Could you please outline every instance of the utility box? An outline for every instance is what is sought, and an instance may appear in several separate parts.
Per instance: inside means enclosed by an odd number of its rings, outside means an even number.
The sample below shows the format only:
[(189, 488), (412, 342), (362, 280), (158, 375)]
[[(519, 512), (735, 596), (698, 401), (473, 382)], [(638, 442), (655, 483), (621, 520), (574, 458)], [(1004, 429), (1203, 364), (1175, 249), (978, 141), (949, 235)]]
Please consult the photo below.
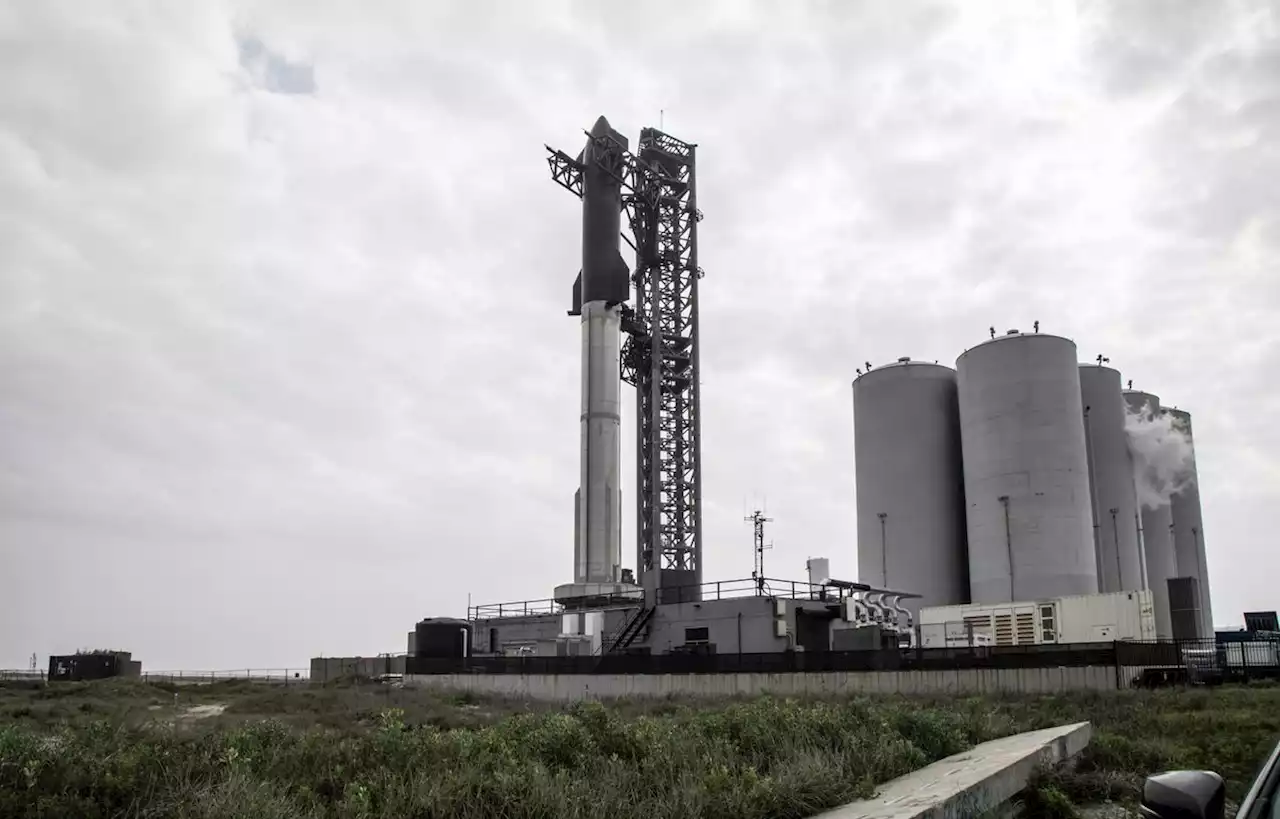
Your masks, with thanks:
[(1067, 644), (1125, 641), (1150, 641), (1156, 639), (1154, 608), (1151, 592), (1143, 590), (1095, 595), (1068, 596), (1049, 600), (980, 605), (976, 604), (921, 608), (919, 615), (921, 646), (928, 647), (983, 644), (976, 641), (978, 635), (987, 635), (988, 644), (998, 645)]

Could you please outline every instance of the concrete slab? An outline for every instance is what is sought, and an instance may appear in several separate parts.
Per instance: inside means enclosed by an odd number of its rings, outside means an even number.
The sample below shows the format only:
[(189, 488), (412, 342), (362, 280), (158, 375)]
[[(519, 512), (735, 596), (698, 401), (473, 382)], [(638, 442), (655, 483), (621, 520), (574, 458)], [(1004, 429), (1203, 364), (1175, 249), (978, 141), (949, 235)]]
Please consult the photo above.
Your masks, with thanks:
[(969, 819), (990, 814), (1005, 805), (1024, 788), (1039, 765), (1054, 766), (1074, 757), (1085, 749), (1091, 737), (1091, 723), (1083, 722), (1013, 736), (981, 744), (970, 750), (950, 757), (887, 783), (875, 797), (849, 804), (821, 814), (816, 819)]

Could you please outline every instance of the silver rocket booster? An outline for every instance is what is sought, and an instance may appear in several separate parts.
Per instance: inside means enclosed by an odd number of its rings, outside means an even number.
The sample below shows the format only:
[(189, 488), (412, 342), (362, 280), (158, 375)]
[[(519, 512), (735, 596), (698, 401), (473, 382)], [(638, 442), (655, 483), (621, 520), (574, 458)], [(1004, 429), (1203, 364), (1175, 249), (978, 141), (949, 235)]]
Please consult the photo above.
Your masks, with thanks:
[(621, 571), (620, 404), (619, 356), (620, 352), (620, 318), (618, 308), (603, 301), (592, 301), (581, 306), (582, 344), (582, 384), (580, 486), (575, 496), (575, 583), (618, 583)]
[(600, 587), (621, 582), (620, 383), (620, 305), (630, 297), (629, 270), (619, 251), (622, 198), (621, 181), (607, 169), (618, 168), (628, 142), (601, 116), (594, 125), (578, 162), (582, 175), (582, 268), (573, 287), (573, 304), (570, 314), (582, 317), (580, 486), (575, 495), (575, 557), (574, 584), (583, 598), (608, 591)]

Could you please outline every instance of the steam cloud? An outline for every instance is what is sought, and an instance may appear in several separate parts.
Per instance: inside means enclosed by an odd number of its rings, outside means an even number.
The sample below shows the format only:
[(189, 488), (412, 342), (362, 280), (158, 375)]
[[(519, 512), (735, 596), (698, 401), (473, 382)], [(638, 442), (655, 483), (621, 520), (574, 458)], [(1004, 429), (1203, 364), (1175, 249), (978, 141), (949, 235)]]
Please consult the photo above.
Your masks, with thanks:
[(1126, 408), (1125, 426), (1129, 450), (1132, 454), (1135, 482), (1139, 502), (1144, 509), (1156, 509), (1169, 504), (1172, 496), (1179, 493), (1193, 482), (1193, 449), (1191, 439), (1174, 421), (1172, 416), (1162, 413), (1151, 416), (1144, 412)]

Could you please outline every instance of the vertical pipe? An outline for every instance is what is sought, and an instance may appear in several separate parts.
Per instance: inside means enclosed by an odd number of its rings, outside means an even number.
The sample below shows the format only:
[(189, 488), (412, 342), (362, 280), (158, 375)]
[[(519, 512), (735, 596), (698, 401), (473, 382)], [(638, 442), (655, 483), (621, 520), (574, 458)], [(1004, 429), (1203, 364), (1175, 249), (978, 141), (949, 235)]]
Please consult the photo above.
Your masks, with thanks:
[(1124, 591), (1128, 588), (1124, 582), (1122, 564), (1119, 546), (1118, 535), (1118, 526), (1117, 517), (1119, 509), (1113, 508), (1109, 510), (1111, 515), (1113, 526), (1113, 545), (1115, 550), (1117, 569), (1117, 588), (1113, 591)]
[(882, 545), (881, 543), (882, 561), (882, 585), (888, 588), (889, 584), (887, 574), (887, 513), (881, 512), (878, 515), (881, 525)]
[(1145, 590), (1150, 589), (1150, 583), (1149, 572), (1146, 559), (1145, 540), (1144, 533), (1141, 523), (1141, 504), (1139, 504), (1138, 509), (1135, 513), (1135, 527), (1137, 538), (1140, 574), (1140, 589)]
[(1111, 591), (1104, 583), (1098, 502), (1098, 491), (1095, 470), (1095, 462), (1092, 431), (1089, 418), (1091, 406), (1085, 406), (1083, 413), (1087, 460), (1087, 466), (1093, 527), (1093, 535), (1096, 569), (1098, 576), (1099, 591)]
[(1010, 499), (1008, 495), (999, 496), (998, 500), (1002, 503), (1004, 512), (1006, 533), (1006, 547), (1009, 575), (1009, 586), (1010, 602), (1016, 601), (1015, 592), (1014, 563), (1013, 558), (1010, 513)]
[(701, 458), (700, 415), (700, 357), (698, 284), (699, 278), (697, 233), (698, 229), (696, 181), (696, 147), (690, 144), (688, 155), (688, 211), (690, 215), (689, 224), (689, 267), (692, 275), (691, 284), (690, 325), (692, 381), (692, 427), (694, 487), (694, 507), (693, 511), (694, 535), (694, 582), (700, 586), (703, 582), (703, 556)]

